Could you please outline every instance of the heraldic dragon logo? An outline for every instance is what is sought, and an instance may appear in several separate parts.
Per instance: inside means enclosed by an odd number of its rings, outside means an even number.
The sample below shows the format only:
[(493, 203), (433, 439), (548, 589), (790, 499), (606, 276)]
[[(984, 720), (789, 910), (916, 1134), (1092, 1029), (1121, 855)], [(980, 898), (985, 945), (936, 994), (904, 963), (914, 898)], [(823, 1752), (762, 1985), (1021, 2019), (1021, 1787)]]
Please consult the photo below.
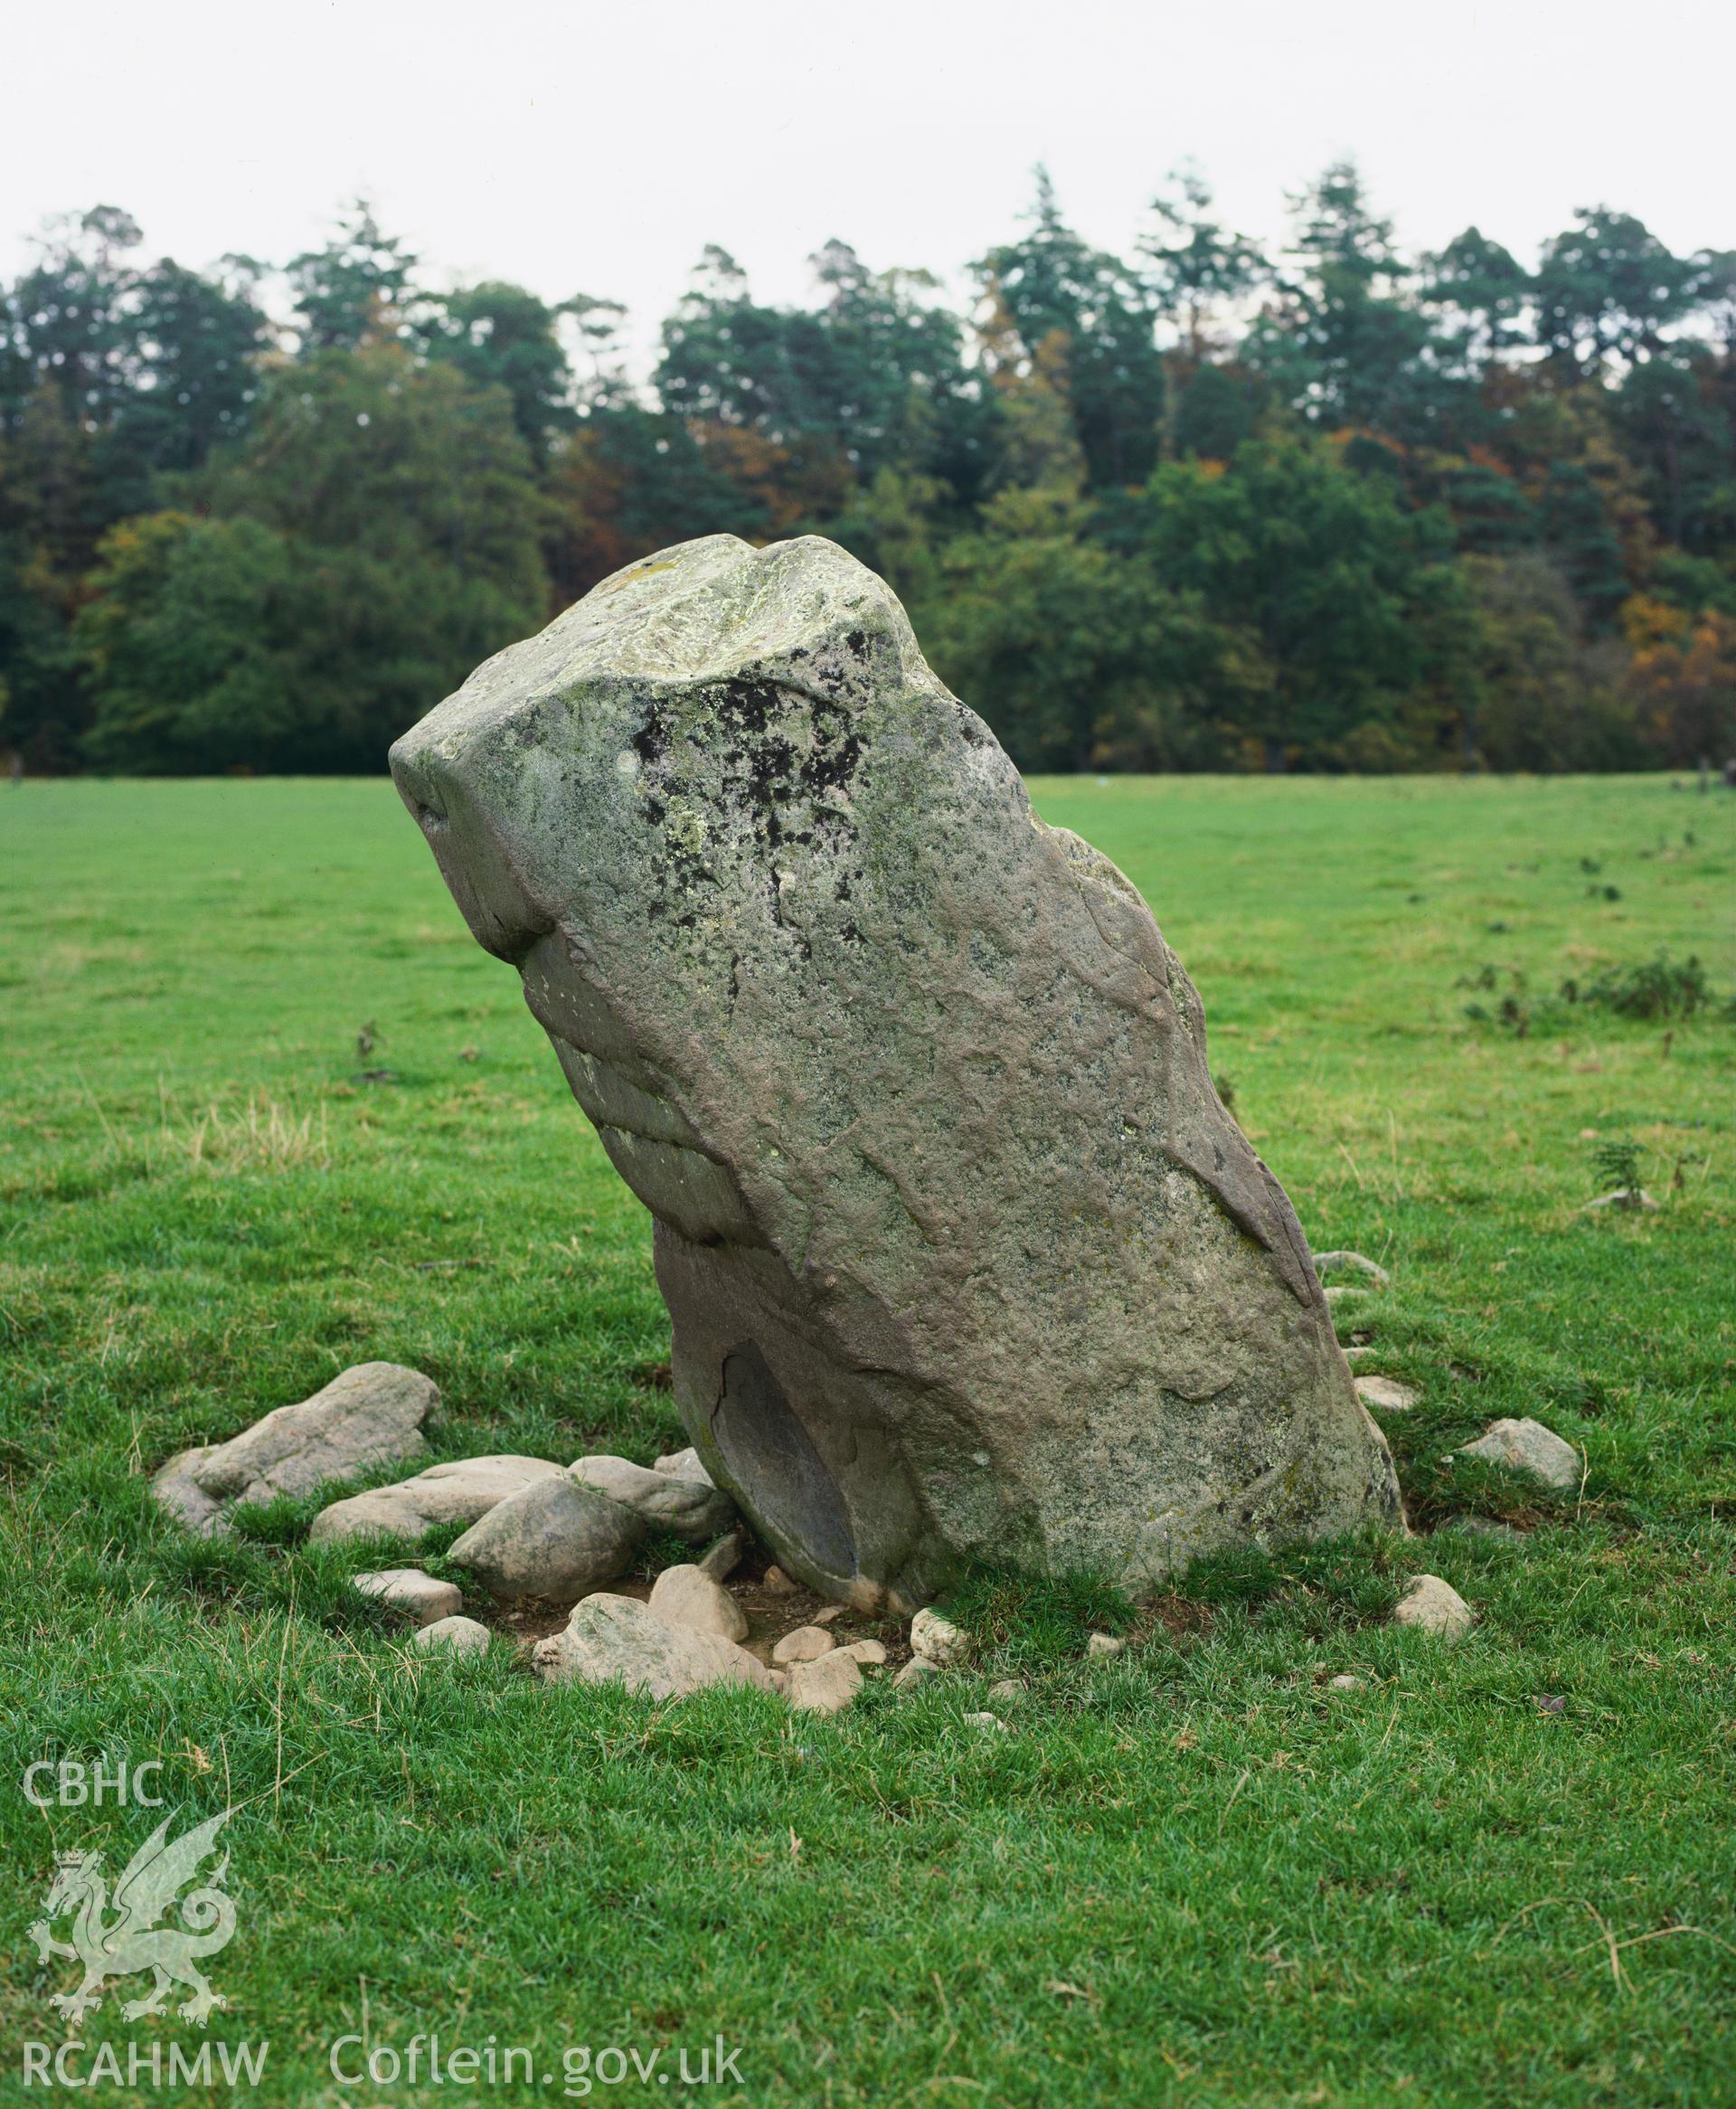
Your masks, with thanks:
[[(180, 1901), (181, 1926), (157, 1925), (215, 1849), (216, 1834), (232, 1811), (227, 1810), (172, 1840), (167, 1835), (173, 1818), (166, 1819), (134, 1855), (108, 1896), (99, 1852), (62, 1856), (43, 1906), (45, 1916), (28, 1929), (42, 1963), (56, 1956), (79, 1962), (84, 1977), (73, 1991), (52, 1995), (51, 2003), (72, 2024), (99, 2004), (105, 1981), (152, 1970), (156, 1981), (150, 1992), (122, 2006), (127, 2021), (161, 2013), (173, 1985), (186, 1987), (193, 1995), (176, 2010), (181, 2017), (203, 2028), (212, 2009), (227, 2005), (201, 1972), (199, 1961), (222, 1950), (235, 1934), (235, 1902), (221, 1887), (230, 1861), (226, 1849), (210, 1878)], [(53, 1922), (72, 1914), (71, 1942), (52, 1937)]]

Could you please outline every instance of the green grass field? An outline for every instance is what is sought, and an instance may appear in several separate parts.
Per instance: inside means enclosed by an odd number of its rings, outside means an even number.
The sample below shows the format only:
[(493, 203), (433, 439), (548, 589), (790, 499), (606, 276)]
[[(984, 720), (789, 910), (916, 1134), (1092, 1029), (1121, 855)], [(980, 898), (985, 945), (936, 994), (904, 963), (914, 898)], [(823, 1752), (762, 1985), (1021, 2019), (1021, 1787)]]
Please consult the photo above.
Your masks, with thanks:
[[(1423, 1397), (1388, 1423), (1416, 1532), (1212, 1564), (1142, 1613), (1122, 1657), (1086, 1663), (1081, 1592), (975, 1588), (982, 1669), (907, 1699), (876, 1688), (835, 1722), (792, 1715), (769, 1696), (709, 1693), (660, 1710), (611, 1690), (540, 1688), (503, 1648), (476, 1662), (431, 1661), (347, 1586), (354, 1549), (307, 1550), (298, 1510), (218, 1546), (187, 1542), (153, 1513), (147, 1475), (175, 1448), (222, 1436), (372, 1357), (415, 1364), (445, 1393), (438, 1452), (620, 1450), (643, 1458), (682, 1439), (653, 1373), (668, 1350), (644, 1215), (577, 1111), (508, 971), (476, 947), (386, 782), (33, 783), (1, 794), (0, 1469), (5, 1472), (0, 2097), (25, 2099), (22, 2045), (62, 2037), (46, 1997), (72, 1981), (26, 1941), (61, 1850), (102, 1845), (112, 1877), (157, 1818), (136, 1808), (33, 1807), (14, 1784), (33, 1759), (162, 1758), (162, 1791), (185, 1823), (242, 1802), (228, 1829), (240, 1931), (211, 1972), (229, 2002), (210, 2035), (271, 2045), (259, 2100), (285, 2103), (571, 2099), (582, 2048), (732, 2047), (740, 2084), (599, 2083), (592, 2099), (770, 2104), (1720, 2104), (1736, 2101), (1736, 1026), (1714, 1010), (1672, 1022), (1556, 1000), (1561, 982), (1697, 952), (1721, 1006), (1735, 991), (1736, 801), (1644, 780), (1126, 780), (1038, 783), (1041, 809), (1100, 845), (1142, 888), (1204, 995), (1215, 1069), (1317, 1247), (1354, 1245), (1392, 1269), (1392, 1287), (1339, 1303), (1340, 1329)], [(327, 2067), (335, 2037), (397, 2048), (437, 2030), (446, 2045), (532, 2048), (530, 2084), (345, 2085)], [(1583, 1451), (1582, 1489), (1556, 1499), (1446, 1457), (1500, 1414), (1535, 1414)], [(1456, 1649), (1385, 1622), (1404, 1578), (1444, 1575), (1479, 1622)], [(1656, 1212), (1593, 1211), (1599, 1142), (1638, 1144)], [(120, 2020), (133, 1979), (87, 2021), (77, 2072), (104, 2039), (193, 2043), (182, 2023)], [(1009, 1672), (1031, 1686), (1001, 1736), (962, 1721)], [(1470, 1510), (1517, 1525), (1516, 1542), (1449, 1527)]]

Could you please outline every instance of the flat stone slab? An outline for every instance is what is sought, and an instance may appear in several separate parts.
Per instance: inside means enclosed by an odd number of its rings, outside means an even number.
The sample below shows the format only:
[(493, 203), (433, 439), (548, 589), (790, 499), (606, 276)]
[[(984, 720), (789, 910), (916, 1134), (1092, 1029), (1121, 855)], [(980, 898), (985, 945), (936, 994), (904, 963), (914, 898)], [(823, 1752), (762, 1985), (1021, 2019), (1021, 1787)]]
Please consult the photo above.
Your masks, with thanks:
[(1542, 1423), (1531, 1418), (1507, 1418), (1495, 1421), (1482, 1437), (1462, 1448), (1460, 1452), (1513, 1470), (1530, 1473), (1552, 1486), (1565, 1490), (1580, 1487), (1584, 1469), (1579, 1452)]
[(1392, 1377), (1371, 1374), (1355, 1376), (1353, 1381), (1356, 1395), (1365, 1406), (1377, 1411), (1394, 1412), (1408, 1411), (1414, 1407), (1420, 1395), (1415, 1387)]
[(990, 729), (933, 676), (891, 590), (836, 545), (813, 536), (758, 549), (715, 535), (665, 550), (609, 578), (539, 636), (494, 657), (392, 748), (393, 775), (477, 940), (520, 971), (527, 1000), (610, 1158), (655, 1216), (656, 1274), (672, 1315), (674, 1397), (698, 1456), (787, 1569), (829, 1599), (914, 1609), (975, 1559), (1145, 1584), (1214, 1548), (1339, 1532), (1400, 1511), (1386, 1442), (1354, 1397), (1308, 1249), (1288, 1200), (1214, 1092), (1199, 997), (1135, 888), (1099, 851), (1041, 820)]
[(540, 1479), (565, 1477), (562, 1468), (549, 1461), (505, 1452), (436, 1464), (408, 1480), (342, 1499), (327, 1507), (315, 1518), (309, 1531), (309, 1542), (330, 1542), (375, 1534), (414, 1544), (433, 1526), (475, 1522), (500, 1501)]
[(618, 1594), (598, 1592), (577, 1604), (563, 1631), (538, 1643), (533, 1658), (540, 1673), (550, 1681), (622, 1682), (627, 1688), (656, 1699), (670, 1699), (718, 1682), (775, 1690), (771, 1674), (751, 1654), (726, 1638), (664, 1622), (646, 1604)]
[(462, 1612), (463, 1593), (456, 1584), (437, 1579), (416, 1568), (395, 1568), (358, 1574), (353, 1577), (353, 1584), (358, 1591), (410, 1616), (419, 1626), (426, 1626)]
[(152, 1480), (154, 1496), (179, 1522), (203, 1536), (226, 1532), (231, 1510), (239, 1506), (265, 1503), (280, 1495), (303, 1497), (388, 1464), (404, 1463), (426, 1452), (421, 1424), (439, 1405), (439, 1392), (429, 1378), (401, 1366), (378, 1360), (347, 1369), (307, 1399), (276, 1408), (241, 1433), (221, 1443), (182, 1452), (167, 1461)]
[(781, 1637), (772, 1649), (772, 1659), (775, 1663), (785, 1666), (795, 1663), (814, 1660), (835, 1650), (837, 1644), (833, 1635), (819, 1625), (810, 1624), (794, 1630)]

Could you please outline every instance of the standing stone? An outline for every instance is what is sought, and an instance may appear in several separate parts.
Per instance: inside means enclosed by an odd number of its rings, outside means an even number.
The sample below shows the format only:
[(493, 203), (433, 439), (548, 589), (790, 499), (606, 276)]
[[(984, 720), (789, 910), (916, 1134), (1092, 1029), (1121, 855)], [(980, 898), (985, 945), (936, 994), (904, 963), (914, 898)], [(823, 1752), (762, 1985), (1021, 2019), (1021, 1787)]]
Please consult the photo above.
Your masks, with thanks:
[(717, 535), (673, 548), (614, 574), (539, 636), (495, 657), (392, 749), (393, 773), (477, 940), (522, 972), (526, 997), (616, 1166), (655, 1215), (657, 1276), (673, 1317), (675, 1400), (700, 1458), (789, 1570), (835, 1600), (920, 1605), (975, 1556), (1037, 1570), (1089, 1567), (1128, 1584), (1153, 1581), (1212, 1547), (1336, 1532), (1399, 1510), (1386, 1442), (1354, 1397), (1307, 1245), (1287, 1199), (1214, 1093), (1199, 998), (1134, 888), (1103, 855), (1035, 818), (1019, 775), (987, 728), (932, 675), (891, 591), (836, 546), (813, 536), (761, 550)]

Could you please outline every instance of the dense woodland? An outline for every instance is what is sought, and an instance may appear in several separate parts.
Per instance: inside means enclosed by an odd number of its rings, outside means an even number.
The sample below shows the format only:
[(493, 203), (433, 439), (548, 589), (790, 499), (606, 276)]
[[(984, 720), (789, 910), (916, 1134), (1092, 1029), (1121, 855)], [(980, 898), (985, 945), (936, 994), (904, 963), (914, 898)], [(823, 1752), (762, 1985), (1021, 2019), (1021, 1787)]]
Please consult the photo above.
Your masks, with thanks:
[(1170, 179), (1125, 258), (1087, 245), (1043, 178), (1019, 235), (974, 263), (968, 312), (955, 312), (924, 272), (873, 269), (840, 241), (813, 258), (814, 298), (798, 308), (761, 306), (727, 253), (706, 249), (645, 385), (630, 376), (618, 306), (582, 296), (556, 306), (504, 281), (438, 290), (415, 257), (358, 204), (323, 247), (276, 269), (237, 256), (203, 272), (149, 254), (127, 214), (106, 206), (50, 225), (30, 269), (0, 292), (0, 744), (32, 771), (377, 771), (390, 741), (490, 652), (533, 629), (622, 563), (676, 540), (722, 530), (759, 542), (817, 530), (846, 544), (896, 585), (933, 663), (1028, 769), (1587, 770), (1691, 765), (1736, 753), (1736, 251), (1675, 256), (1633, 216), (1598, 207), (1543, 244), (1534, 270), (1474, 227), (1433, 255), (1405, 254), (1352, 166), (1338, 165), (1297, 199), (1281, 254), (1224, 227), (1192, 171)]

